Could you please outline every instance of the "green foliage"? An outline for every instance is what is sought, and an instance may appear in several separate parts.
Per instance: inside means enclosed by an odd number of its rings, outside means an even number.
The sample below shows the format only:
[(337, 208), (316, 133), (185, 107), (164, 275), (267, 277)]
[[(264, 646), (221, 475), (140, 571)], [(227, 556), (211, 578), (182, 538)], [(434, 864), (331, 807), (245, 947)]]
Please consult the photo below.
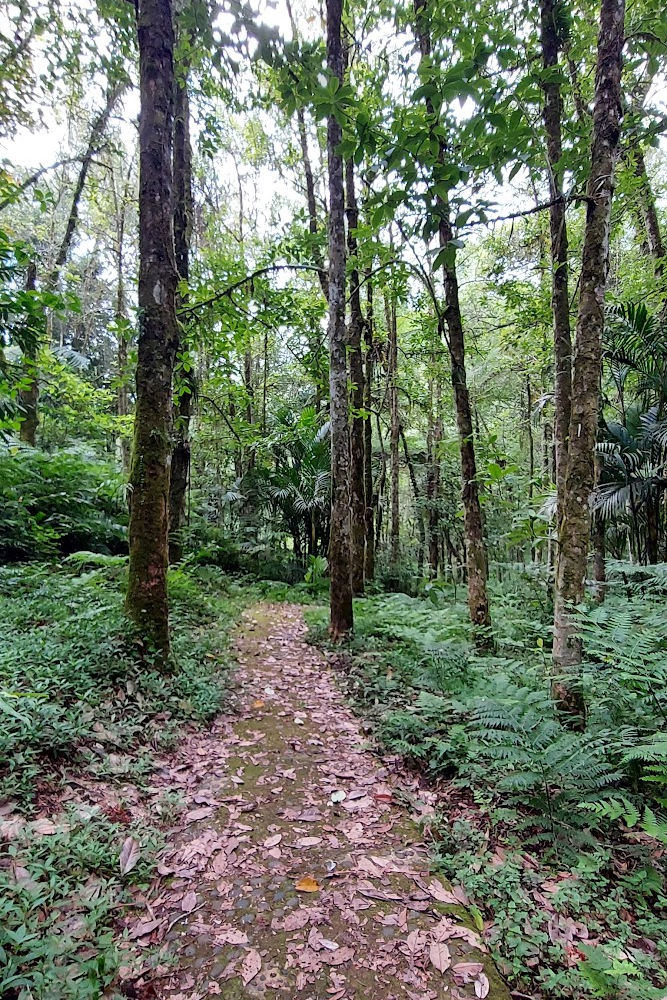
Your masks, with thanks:
[(119, 554), (126, 549), (125, 526), (127, 519), (122, 480), (114, 466), (95, 457), (89, 451), (73, 448), (52, 454), (22, 446), (4, 446), (0, 454), (0, 561), (7, 562), (66, 555), (82, 549)]
[[(0, 869), (0, 994), (4, 997), (32, 996), (50, 1000), (96, 1000), (113, 981), (122, 957), (114, 939), (118, 906), (129, 901), (129, 888), (133, 885), (146, 885), (150, 880), (152, 865), (147, 859), (154, 855), (159, 839), (156, 831), (143, 825), (141, 830), (115, 825), (96, 806), (69, 810), (61, 824), (43, 836), (38, 825), (26, 824), (13, 835), (4, 855), (5, 864)], [(140, 839), (143, 854), (137, 866), (126, 876), (120, 875), (119, 856), (125, 837), (134, 834)]]
[(225, 579), (214, 566), (172, 571), (170, 575), (174, 669), (167, 673), (138, 658), (123, 612), (124, 566), (114, 563), (84, 569), (88, 554), (56, 570), (45, 565), (0, 569), (0, 767), (0, 791), (28, 803), (43, 768), (74, 759), (83, 767), (96, 774), (104, 764), (94, 747), (101, 745), (118, 756), (118, 770), (146, 767), (132, 755), (152, 740), (167, 746), (180, 721), (209, 719), (220, 707), (224, 694), (227, 663), (224, 651), (225, 632), (232, 626), (240, 607), (239, 597), (225, 592)]
[[(501, 968), (519, 992), (559, 1000), (595, 995), (637, 1000), (657, 1000), (667, 987), (667, 900), (661, 843), (665, 836), (666, 745), (664, 735), (664, 572), (641, 567), (615, 584), (616, 565), (611, 566), (612, 592), (603, 606), (579, 613), (587, 654), (584, 678), (588, 715), (585, 729), (570, 728), (552, 703), (543, 639), (551, 611), (539, 575), (510, 571), (494, 598), (495, 655), (477, 655), (467, 646), (464, 609), (454, 602), (452, 590), (441, 584), (437, 602), (401, 595), (379, 596), (355, 602), (355, 634), (340, 659), (342, 679), (352, 699), (372, 721), (382, 745), (416, 763), (439, 782), (447, 808), (429, 824), (437, 862), (451, 880), (462, 883), (486, 922), (490, 943)], [(318, 642), (326, 642), (319, 611), (307, 613)]]

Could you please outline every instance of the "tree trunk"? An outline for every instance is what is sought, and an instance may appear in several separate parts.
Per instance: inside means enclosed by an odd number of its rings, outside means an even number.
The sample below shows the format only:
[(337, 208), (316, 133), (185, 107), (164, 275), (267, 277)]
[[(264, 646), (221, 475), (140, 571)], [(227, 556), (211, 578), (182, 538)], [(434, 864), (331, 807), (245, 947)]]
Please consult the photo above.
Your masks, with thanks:
[(423, 575), (423, 568), (426, 540), (426, 536), (422, 500), (420, 491), (413, 462), (408, 449), (407, 441), (403, 428), (399, 426), (399, 430), (411, 483), (415, 502), (415, 513), (417, 521), (419, 537), (419, 546), (417, 560), (417, 569), (419, 577)]
[[(36, 434), (39, 421), (38, 405), (39, 393), (39, 385), (37, 369), (37, 353), (40, 347), (36, 342), (24, 356), (25, 380), (25, 387), (19, 390), (19, 405), (23, 413), (23, 417), (19, 429), (20, 440), (33, 448), (36, 444)], [(34, 292), (36, 288), (36, 265), (30, 261), (26, 272), (25, 287), (25, 292)]]
[[(343, 164), (338, 149), (342, 140), (342, 129), (335, 116), (330, 114), (327, 125), (329, 192), (329, 316), (331, 463), (332, 495), (329, 554), (330, 586), (330, 634), (335, 641), (345, 638), (353, 628), (353, 616), (350, 556), (351, 546), (349, 484), (350, 458), (348, 427), (348, 408), (345, 306), (346, 277), (345, 268), (345, 210)], [(327, 64), (330, 75), (343, 83), (344, 60), (341, 36), (342, 0), (327, 0)]]
[(375, 572), (374, 500), (373, 489), (372, 446), (372, 389), (374, 365), (373, 325), (374, 321), (372, 280), (367, 274), (367, 304), (365, 330), (365, 409), (366, 413), (364, 421), (364, 484), (366, 508), (366, 516), (365, 580), (374, 580)]
[(432, 579), (437, 579), (439, 568), (440, 539), (439, 520), (440, 466), (439, 445), (442, 435), (442, 426), (439, 413), (440, 405), (440, 385), (437, 385), (436, 413), (434, 413), (434, 385), (432, 380), (429, 387), (430, 404), (428, 418), (427, 441), (427, 463), (426, 494), (428, 509), (428, 540), (429, 574)]
[(177, 274), (174, 253), (172, 204), (172, 131), (174, 90), (172, 0), (139, 0), (137, 16), (139, 48), (140, 89), (139, 266), (139, 333), (136, 378), (135, 430), (130, 480), (131, 492), (129, 535), (129, 576), (126, 609), (142, 636), (155, 647), (164, 662), (169, 654), (167, 579), (168, 547), (168, 513), (172, 419), (172, 377), (179, 338), (176, 310)]
[[(460, 452), (467, 571), (468, 603), (470, 619), (478, 634), (478, 641), (486, 645), (490, 618), (487, 590), (488, 564), (477, 478), (471, 407), (465, 365), (465, 342), (456, 265), (456, 251), (452, 244), (453, 234), (448, 199), (437, 194), (440, 215), (439, 236), (441, 248), (450, 250), (443, 265), (446, 308), (444, 314), (447, 330), (447, 346), (449, 350)], [(426, 0), (414, 0), (415, 30), (423, 60), (431, 59), (431, 41), (427, 23), (424, 17)], [(436, 140), (439, 148), (439, 163), (446, 166), (446, 145), (440, 135)], [(426, 99), (428, 113), (437, 121), (432, 102)]]
[[(117, 385), (116, 408), (117, 415), (122, 418), (130, 413), (128, 387), (129, 333), (130, 329), (127, 314), (124, 269), (124, 251), (126, 212), (130, 197), (130, 189), (132, 178), (132, 165), (129, 166), (120, 202), (117, 196), (115, 182), (113, 188), (117, 230), (116, 261), (116, 297), (115, 316), (117, 336)], [(129, 474), (131, 455), (131, 442), (127, 434), (121, 428), (118, 444), (124, 473)]]
[[(190, 136), (190, 116), (188, 86), (188, 67), (183, 66), (175, 83), (174, 105), (173, 191), (174, 201), (173, 221), (175, 261), (179, 281), (189, 282), (189, 261), (193, 214), (192, 177), (192, 154)], [(171, 461), (169, 504), (169, 560), (173, 563), (182, 559), (182, 542), (181, 533), (186, 517), (186, 501), (191, 457), (190, 424), (194, 384), (193, 374), (191, 370), (181, 372), (181, 390), (174, 406), (174, 432)], [(187, 302), (187, 292), (178, 291), (176, 296), (177, 308)], [(182, 352), (187, 355), (187, 346), (181, 345)]]
[(565, 200), (563, 196), (562, 137), (561, 127), (563, 108), (560, 84), (557, 76), (559, 43), (556, 16), (556, 0), (540, 0), (542, 58), (545, 75), (542, 85), (544, 96), (543, 118), (546, 136), (547, 163), (549, 176), (552, 285), (551, 300), (553, 323), (555, 373), (554, 430), (556, 463), (557, 525), (561, 521), (567, 466), (568, 440), (570, 423), (572, 382), (572, 353), (568, 285), (568, 245)]
[(396, 302), (392, 293), (391, 299), (385, 298), (386, 319), (388, 335), (388, 380), (390, 415), (390, 562), (395, 569), (400, 559), (400, 516), (399, 493), (399, 442), (400, 428), (397, 379), (398, 359)]
[(347, 244), (349, 257), (353, 262), (350, 274), (350, 320), (348, 328), (348, 358), (351, 389), (350, 398), (352, 413), (350, 428), (350, 463), (351, 577), (352, 588), (355, 595), (362, 594), (364, 590), (366, 514), (364, 451), (365, 422), (362, 412), (364, 408), (364, 377), (361, 344), (363, 325), (358, 267), (354, 265), (357, 252), (357, 241), (355, 232), (359, 224), (355, 187), (353, 162), (349, 159), (346, 163), (346, 188), (348, 233)]
[(572, 609), (583, 600), (590, 529), (590, 497), (594, 483), (594, 450), (597, 431), (605, 291), (608, 266), (609, 237), (614, 171), (620, 137), (622, 48), (624, 39), (624, 0), (602, 0), (596, 77), (591, 166), (587, 189), (588, 201), (583, 251), (574, 363), (567, 471), (557, 559), (554, 620), (554, 695), (564, 707), (581, 711), (581, 696), (576, 689), (582, 653), (580, 642), (575, 633)]

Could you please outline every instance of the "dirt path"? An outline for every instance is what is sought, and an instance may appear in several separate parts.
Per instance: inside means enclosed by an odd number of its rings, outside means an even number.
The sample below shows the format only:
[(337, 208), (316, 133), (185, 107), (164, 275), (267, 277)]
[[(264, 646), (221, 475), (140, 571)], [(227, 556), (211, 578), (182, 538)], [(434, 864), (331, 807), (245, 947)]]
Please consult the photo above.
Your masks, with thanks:
[(430, 809), (428, 796), (394, 759), (382, 761), (367, 749), (360, 724), (343, 702), (324, 656), (304, 642), (305, 627), (300, 609), (284, 605), (258, 605), (249, 612), (237, 634), (239, 714), (219, 719), (211, 732), (186, 738), (174, 761), (159, 778), (167, 788), (177, 787), (189, 809), (173, 832), (159, 862), (160, 881), (147, 896), (146, 912), (128, 928), (132, 948), (163, 945), (158, 970), (127, 987), (127, 996), (198, 1000), (208, 996), (318, 1000), (491, 997), (495, 1000), (509, 996), (460, 905), (463, 890), (445, 886), (429, 873), (426, 851), (414, 820)]

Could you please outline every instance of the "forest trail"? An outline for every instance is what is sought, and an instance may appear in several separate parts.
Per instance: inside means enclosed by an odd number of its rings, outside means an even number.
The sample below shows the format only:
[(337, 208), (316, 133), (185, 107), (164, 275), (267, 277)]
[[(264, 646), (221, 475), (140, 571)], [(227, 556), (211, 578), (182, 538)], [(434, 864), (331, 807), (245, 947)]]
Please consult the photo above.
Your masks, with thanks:
[(129, 985), (128, 996), (197, 1000), (208, 996), (318, 1000), (390, 1000), (509, 996), (461, 905), (462, 889), (445, 885), (429, 872), (427, 852), (415, 820), (431, 811), (431, 795), (393, 758), (378, 759), (366, 746), (362, 727), (341, 697), (325, 657), (305, 642), (306, 627), (299, 607), (262, 604), (250, 609), (236, 634), (238, 714), (219, 718), (210, 731), (189, 736), (158, 780), (181, 792), (189, 810), (172, 832), (159, 864), (160, 880), (149, 895), (148, 912), (128, 928), (130, 939), (140, 945), (163, 944), (165, 959), (153, 975)]

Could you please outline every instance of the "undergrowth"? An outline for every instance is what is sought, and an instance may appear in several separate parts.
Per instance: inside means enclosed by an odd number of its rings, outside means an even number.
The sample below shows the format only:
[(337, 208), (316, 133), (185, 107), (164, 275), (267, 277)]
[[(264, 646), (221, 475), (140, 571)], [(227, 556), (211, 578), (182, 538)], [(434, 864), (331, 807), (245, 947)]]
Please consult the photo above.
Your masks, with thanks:
[[(224, 702), (227, 667), (226, 639), (249, 595), (212, 566), (169, 572), (173, 645), (171, 670), (159, 670), (133, 645), (123, 613), (125, 559), (79, 551), (58, 568), (41, 564), (0, 567), (0, 966), (1, 1000), (95, 1000), (115, 978), (121, 957), (115, 942), (119, 909), (129, 898), (128, 887), (148, 884), (163, 822), (167, 824), (172, 803), (154, 805), (148, 780), (153, 768), (153, 754), (171, 747), (187, 724), (201, 723), (215, 715)], [(118, 862), (122, 846), (130, 835), (142, 846), (139, 863), (123, 876)], [(108, 808), (86, 801), (86, 788), (100, 788), (103, 799), (122, 803)]]
[[(551, 699), (548, 650), (550, 609), (545, 586), (532, 574), (497, 587), (493, 603), (496, 649), (492, 655), (477, 655), (470, 643), (465, 608), (445, 585), (428, 588), (419, 599), (396, 593), (358, 601), (355, 607), (355, 633), (339, 659), (342, 680), (356, 707), (373, 722), (380, 742), (426, 771), (441, 793), (441, 810), (430, 822), (436, 864), (453, 880), (462, 883), (485, 921), (487, 936), (497, 961), (517, 990), (552, 1000), (592, 996), (652, 1000), (667, 996), (667, 895), (665, 885), (667, 750), (665, 699), (667, 692), (667, 621), (664, 615), (664, 581), (658, 570), (655, 579), (645, 571), (639, 578), (614, 586), (603, 607), (581, 611), (579, 625), (588, 651), (582, 681), (587, 708), (585, 729), (572, 728), (558, 713)], [(308, 611), (313, 641), (327, 645), (324, 612)]]

